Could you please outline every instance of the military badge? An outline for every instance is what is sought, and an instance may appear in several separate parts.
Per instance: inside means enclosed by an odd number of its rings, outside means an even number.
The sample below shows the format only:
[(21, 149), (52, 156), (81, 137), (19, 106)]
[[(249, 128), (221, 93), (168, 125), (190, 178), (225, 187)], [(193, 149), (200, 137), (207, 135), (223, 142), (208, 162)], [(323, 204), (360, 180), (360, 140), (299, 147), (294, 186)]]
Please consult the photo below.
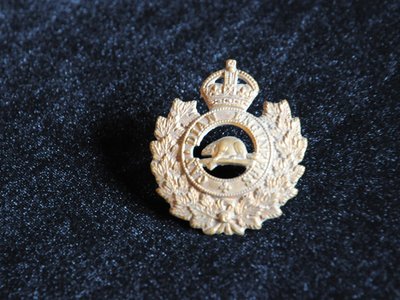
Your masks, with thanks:
[[(170, 205), (170, 212), (177, 217), (189, 221), (192, 227), (202, 229), (205, 234), (243, 234), (247, 228), (260, 229), (264, 220), (280, 216), (282, 212), (280, 207), (297, 194), (296, 184), (306, 168), (298, 164), (302, 161), (308, 142), (301, 134), (300, 122), (298, 118), (292, 118), (289, 106), (286, 100), (276, 103), (265, 102), (262, 115), (258, 118), (246, 111), (259, 92), (258, 84), (250, 75), (236, 68), (236, 60), (227, 60), (225, 68), (210, 75), (201, 86), (201, 94), (210, 111), (200, 116), (196, 108), (196, 101), (184, 102), (178, 99), (174, 101), (168, 117), (157, 118), (155, 133), (156, 141), (151, 142), (150, 148), (153, 156), (151, 168), (159, 186), (157, 191)], [(231, 136), (224, 136), (205, 146), (201, 151), (200, 157), (194, 156), (195, 148), (199, 146), (204, 137), (213, 129), (227, 125), (236, 126), (243, 130), (250, 138), (253, 147), (251, 152), (240, 138)], [(245, 167), (244, 173), (232, 178), (220, 178), (209, 173), (216, 168), (229, 165)]]

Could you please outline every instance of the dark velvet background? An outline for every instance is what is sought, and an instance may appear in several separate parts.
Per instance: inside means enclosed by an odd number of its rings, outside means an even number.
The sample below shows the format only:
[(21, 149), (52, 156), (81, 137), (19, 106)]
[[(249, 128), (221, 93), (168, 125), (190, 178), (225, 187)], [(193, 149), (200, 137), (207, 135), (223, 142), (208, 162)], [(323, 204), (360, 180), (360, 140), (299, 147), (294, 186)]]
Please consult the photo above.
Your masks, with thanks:
[[(0, 294), (1, 298), (173, 298), (180, 295), (184, 298), (319, 298), (400, 298), (399, 253), (399, 114), (399, 29), (400, 6), (398, 1), (285, 1), (205, 3), (194, 2), (66, 1), (0, 1), (0, 91), (1, 105)], [(249, 111), (259, 115), (264, 100), (288, 99), (294, 115), (301, 118), (303, 135), (308, 138), (309, 144), (303, 164), (307, 171), (298, 184), (299, 195), (283, 207), (283, 217), (265, 222), (261, 231), (247, 231), (245, 237), (207, 236), (168, 214), (168, 205), (155, 192), (156, 184), (149, 167), (151, 159), (149, 148), (157, 115), (166, 115), (175, 96), (185, 100), (197, 99), (202, 113), (206, 109), (199, 96), (199, 85), (210, 73), (222, 68), (227, 58), (237, 59), (239, 68), (249, 73), (259, 82), (261, 92)]]

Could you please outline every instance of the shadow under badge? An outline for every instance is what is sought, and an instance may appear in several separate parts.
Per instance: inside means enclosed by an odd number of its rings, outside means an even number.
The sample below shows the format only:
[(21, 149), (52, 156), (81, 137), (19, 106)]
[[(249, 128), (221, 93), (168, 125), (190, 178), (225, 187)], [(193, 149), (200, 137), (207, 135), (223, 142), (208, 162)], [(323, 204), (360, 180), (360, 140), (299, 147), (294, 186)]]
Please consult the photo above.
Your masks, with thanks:
[[(276, 103), (265, 102), (263, 112), (259, 118), (246, 111), (260, 90), (257, 83), (249, 74), (236, 69), (236, 60), (228, 60), (225, 68), (210, 75), (204, 82), (201, 88), (201, 93), (210, 111), (201, 116), (196, 109), (196, 101), (185, 102), (175, 99), (168, 117), (158, 117), (155, 132), (156, 141), (151, 142), (150, 146), (153, 157), (151, 168), (159, 186), (157, 191), (170, 205), (170, 212), (177, 217), (189, 221), (192, 227), (202, 229), (205, 234), (243, 234), (247, 228), (260, 229), (264, 220), (280, 216), (282, 212), (280, 207), (297, 194), (296, 184), (299, 178), (303, 175), (305, 168), (298, 164), (302, 161), (308, 142), (301, 134), (299, 118), (292, 118), (289, 106), (286, 100)], [(205, 136), (216, 127), (231, 125), (239, 127), (250, 137), (254, 151), (250, 154), (241, 139), (231, 136), (225, 136), (208, 144), (201, 152), (203, 158), (194, 157), (194, 148), (199, 145)], [(218, 166), (226, 165), (241, 166), (246, 168), (244, 173), (233, 178), (219, 178), (208, 173), (205, 168), (211, 171)], [(223, 77), (223, 83), (216, 82)]]

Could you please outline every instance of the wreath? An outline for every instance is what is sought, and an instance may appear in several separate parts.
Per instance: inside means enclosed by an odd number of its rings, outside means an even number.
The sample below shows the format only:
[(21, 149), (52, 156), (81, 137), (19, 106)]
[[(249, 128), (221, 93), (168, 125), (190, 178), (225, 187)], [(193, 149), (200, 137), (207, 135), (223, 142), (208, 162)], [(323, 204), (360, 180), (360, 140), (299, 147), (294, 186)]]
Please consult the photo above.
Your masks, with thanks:
[(274, 154), (271, 168), (262, 183), (249, 193), (235, 198), (216, 198), (198, 190), (191, 185), (183, 169), (179, 151), (180, 142), (186, 130), (192, 122), (200, 116), (196, 108), (196, 101), (184, 102), (176, 98), (167, 117), (161, 117), (157, 118), (155, 133), (156, 140), (151, 142), (150, 147), (153, 157), (151, 168), (159, 186), (157, 191), (170, 205), (170, 212), (177, 217), (189, 221), (192, 227), (202, 229), (204, 233), (209, 234), (223, 233), (229, 235), (236, 234), (243, 235), (246, 229), (260, 229), (264, 220), (279, 217), (282, 213), (280, 207), (297, 194), (296, 184), (306, 168), (298, 164), (302, 161), (307, 145), (307, 139), (301, 136), (300, 122), (298, 118), (292, 118), (288, 102), (284, 100), (278, 103), (265, 102), (262, 115), (259, 117), (268, 129), (274, 146)]

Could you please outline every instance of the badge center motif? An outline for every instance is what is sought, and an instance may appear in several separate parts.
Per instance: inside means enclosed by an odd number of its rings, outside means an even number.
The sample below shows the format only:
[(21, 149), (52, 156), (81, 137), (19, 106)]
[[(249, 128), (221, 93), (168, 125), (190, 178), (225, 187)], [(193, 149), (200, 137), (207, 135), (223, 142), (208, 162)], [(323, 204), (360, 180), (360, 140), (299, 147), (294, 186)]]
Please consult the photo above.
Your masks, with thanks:
[[(204, 192), (214, 196), (223, 197), (229, 197), (241, 195), (247, 193), (252, 187), (255, 184), (265, 176), (270, 165), (271, 151), (270, 139), (266, 129), (255, 117), (242, 110), (221, 107), (204, 115), (195, 121), (189, 128), (184, 136), (181, 148), (181, 160), (186, 174), (191, 181), (196, 187)], [(202, 152), (202, 156), (211, 156), (208, 158), (195, 158), (193, 154), (194, 147), (199, 145), (204, 136), (213, 129), (223, 125), (234, 125), (244, 130), (250, 137), (253, 143), (254, 153), (248, 153), (244, 143), (238, 138), (227, 136), (213, 142), (205, 147)], [(246, 171), (240, 176), (229, 179), (224, 179), (212, 176), (203, 169), (205, 168), (212, 170), (219, 165), (240, 165), (246, 167)]]
[[(152, 169), (159, 185), (157, 192), (171, 204), (171, 213), (190, 222), (193, 227), (200, 228), (207, 234), (221, 233), (230, 234), (243, 234), (246, 228), (259, 229), (265, 219), (276, 217), (281, 214), (280, 206), (298, 193), (294, 186), (305, 170), (299, 163), (302, 159), (307, 145), (307, 140), (301, 136), (299, 119), (291, 117), (289, 106), (285, 100), (276, 104), (265, 102), (262, 116), (256, 117), (246, 111), (258, 93), (259, 89), (258, 85), (252, 77), (244, 72), (236, 69), (236, 61), (228, 59), (225, 69), (211, 74), (204, 82), (200, 91), (209, 109), (208, 113), (200, 116), (195, 107), (195, 101), (187, 102), (176, 100), (167, 118), (161, 117), (157, 120), (155, 135), (158, 140), (151, 143), (151, 150), (153, 154)], [(231, 125), (241, 128), (250, 138), (253, 144), (253, 151), (249, 153), (242, 140), (232, 136), (225, 136), (210, 143), (201, 150), (202, 158), (194, 157), (194, 150), (211, 130), (223, 125)], [(217, 166), (233, 165), (245, 167), (245, 172), (239, 176), (227, 179), (215, 177), (205, 170), (213, 171)]]

